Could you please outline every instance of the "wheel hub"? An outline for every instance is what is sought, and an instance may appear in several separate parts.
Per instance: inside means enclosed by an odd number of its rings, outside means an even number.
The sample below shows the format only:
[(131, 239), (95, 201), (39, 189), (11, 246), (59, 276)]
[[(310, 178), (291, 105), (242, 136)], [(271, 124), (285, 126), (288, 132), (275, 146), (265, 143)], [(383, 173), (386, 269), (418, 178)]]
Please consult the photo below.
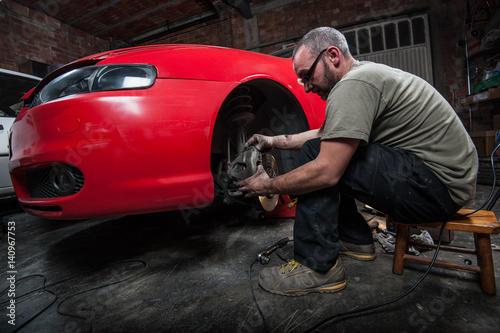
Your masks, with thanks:
[[(257, 172), (259, 165), (262, 165), (265, 171), (271, 179), (279, 175), (278, 165), (274, 157), (270, 154), (263, 154), (254, 147), (250, 147), (244, 151), (232, 162), (228, 166), (228, 174), (233, 181), (237, 182), (252, 176)], [(279, 194), (274, 194), (267, 196), (259, 196), (257, 199), (257, 204), (261, 210), (268, 211), (268, 212), (274, 210), (278, 202), (279, 198)], [(237, 192), (233, 192), (233, 195), (242, 195), (238, 190)]]

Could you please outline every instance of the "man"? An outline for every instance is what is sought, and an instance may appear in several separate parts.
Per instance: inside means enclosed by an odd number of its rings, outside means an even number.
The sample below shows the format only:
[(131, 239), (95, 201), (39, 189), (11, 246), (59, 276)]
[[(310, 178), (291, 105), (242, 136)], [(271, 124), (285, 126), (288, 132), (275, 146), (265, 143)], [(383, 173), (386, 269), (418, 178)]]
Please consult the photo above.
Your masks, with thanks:
[(312, 292), (335, 292), (347, 286), (339, 253), (360, 260), (374, 260), (376, 255), (370, 228), (356, 209), (355, 199), (389, 215), (399, 222), (420, 222), (443, 221), (451, 217), (468, 201), (474, 197), (478, 161), (475, 147), (455, 112), (443, 97), (427, 82), (411, 74), (380, 64), (356, 61), (350, 54), (345, 37), (334, 28), (325, 27), (315, 29), (306, 34), (296, 47), (292, 58), (295, 72), (304, 85), (305, 91), (316, 93), (327, 101), (325, 121), (321, 128), (297, 134), (271, 137), (256, 134), (248, 140), (247, 145), (253, 145), (263, 151), (274, 149), (301, 150), (301, 167), (270, 180), (262, 168), (253, 176), (239, 183), (240, 190), (248, 196), (276, 194), (291, 194), (299, 196), (294, 227), (294, 260), (281, 267), (263, 269), (258, 282), (265, 290), (282, 295), (300, 295)]

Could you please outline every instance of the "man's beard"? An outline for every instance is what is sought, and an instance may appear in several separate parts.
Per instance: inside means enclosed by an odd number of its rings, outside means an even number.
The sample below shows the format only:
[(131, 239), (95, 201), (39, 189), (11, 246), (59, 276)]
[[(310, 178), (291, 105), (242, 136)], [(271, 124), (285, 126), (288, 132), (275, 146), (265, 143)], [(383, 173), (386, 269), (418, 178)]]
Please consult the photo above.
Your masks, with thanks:
[(326, 89), (321, 89), (326, 93), (320, 97), (324, 100), (327, 100), (329, 94), (333, 88), (339, 80), (336, 76), (334, 72), (329, 70), (328, 65), (327, 67), (326, 62), (323, 58), (322, 60), (324, 63), (325, 67), (325, 71), (323, 79), (323, 84), (325, 88)]

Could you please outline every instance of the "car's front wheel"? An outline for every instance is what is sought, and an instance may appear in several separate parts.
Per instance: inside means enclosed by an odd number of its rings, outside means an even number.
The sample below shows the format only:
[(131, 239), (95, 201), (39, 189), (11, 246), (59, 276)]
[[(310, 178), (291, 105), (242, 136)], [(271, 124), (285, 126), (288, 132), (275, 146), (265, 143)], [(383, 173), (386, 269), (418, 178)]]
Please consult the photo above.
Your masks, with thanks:
[(259, 79), (240, 85), (227, 96), (219, 112), (214, 128), (211, 151), (211, 170), (214, 178), (216, 201), (221, 201), (225, 204), (240, 203), (252, 205), (263, 211), (272, 211), (278, 202), (278, 196), (260, 197), (256, 200), (248, 200), (236, 189), (235, 182), (250, 176), (256, 171), (258, 165), (262, 165), (268, 174), (273, 177), (296, 168), (299, 164), (298, 153), (289, 151), (273, 151), (267, 154), (244, 148), (244, 142), (254, 134), (258, 133), (269, 136), (299, 133), (309, 129), (308, 122), (300, 104), (286, 88), (274, 81)]

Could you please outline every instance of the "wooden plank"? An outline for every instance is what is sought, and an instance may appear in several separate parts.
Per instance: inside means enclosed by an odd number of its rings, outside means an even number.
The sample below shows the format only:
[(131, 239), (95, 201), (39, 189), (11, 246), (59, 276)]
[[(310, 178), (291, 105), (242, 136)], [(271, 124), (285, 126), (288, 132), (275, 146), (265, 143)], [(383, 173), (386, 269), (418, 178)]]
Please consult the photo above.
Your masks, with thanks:
[[(459, 217), (447, 222), (444, 229), (449, 230), (463, 231), (487, 234), (500, 234), (500, 224), (494, 213), (491, 211), (481, 210), (473, 214), (465, 217)], [(438, 222), (436, 223), (432, 223), (412, 224), (414, 225), (437, 228), (441, 228), (442, 222)], [(460, 215), (464, 215), (474, 210), (462, 209), (457, 213)]]
[[(444, 261), (436, 260), (434, 264), (437, 265), (449, 268), (459, 269), (464, 270), (480, 273), (481, 270), (479, 266), (472, 265), (468, 265), (452, 263)], [(408, 260), (423, 263), (429, 264), (432, 260), (428, 258), (425, 258), (416, 256), (409, 254), (405, 254), (404, 256), (404, 260)]]
[[(443, 245), (440, 246), (440, 251), (448, 251), (462, 253), (467, 254), (476, 255), (476, 249), (458, 247)], [(410, 239), (409, 245), (412, 246), (419, 248), (435, 249), (437, 248), (437, 244), (429, 244), (412, 242)]]
[(492, 101), (496, 100), (500, 98), (500, 90), (496, 87), (492, 88), (490, 88), (487, 90), (463, 97), (460, 100), (461, 104), (466, 105), (470, 105), (488, 101)]

